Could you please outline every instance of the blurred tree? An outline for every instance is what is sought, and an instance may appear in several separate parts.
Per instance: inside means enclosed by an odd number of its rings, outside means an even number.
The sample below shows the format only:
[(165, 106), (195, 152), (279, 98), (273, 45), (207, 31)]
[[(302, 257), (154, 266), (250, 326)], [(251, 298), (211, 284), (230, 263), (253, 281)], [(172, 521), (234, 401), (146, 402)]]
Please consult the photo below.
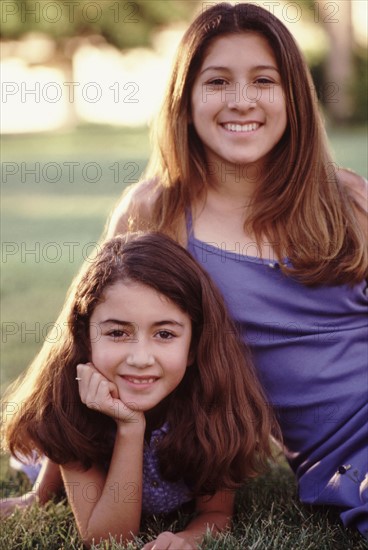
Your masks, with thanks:
[[(328, 84), (326, 88), (327, 94), (325, 101), (328, 105), (328, 109), (330, 114), (336, 122), (344, 122), (349, 120), (353, 113), (354, 109), (353, 100), (354, 102), (353, 91), (355, 74), (353, 46), (354, 47), (352, 20), (352, 9), (350, 1), (342, 0), (335, 0), (335, 2), (328, 2), (328, 0), (318, 0), (320, 11), (326, 15), (321, 17), (321, 21), (328, 35), (330, 42), (330, 46), (325, 66), (325, 76)], [(334, 13), (330, 12), (332, 7)]]
[[(0, 0), (1, 26), (0, 39), (18, 39), (30, 32), (44, 33), (53, 38), (56, 44), (58, 61), (65, 65), (69, 63), (80, 38), (101, 36), (109, 43), (120, 49), (150, 45), (154, 32), (174, 22), (190, 20), (195, 10), (202, 5), (200, 0), (34, 0)], [(361, 110), (357, 103), (362, 103), (360, 90), (361, 84), (357, 76), (357, 64), (362, 65), (362, 55), (355, 51), (351, 12), (351, 0), (296, 0), (300, 6), (304, 17), (324, 27), (330, 42), (329, 52), (323, 67), (314, 67), (314, 75), (323, 74), (323, 82), (316, 83), (322, 101), (332, 119), (338, 122), (346, 122)]]
[(356, 110), (355, 101), (357, 81), (355, 57), (354, 51), (355, 47), (352, 20), (352, 6), (350, 0), (298, 0), (303, 12), (317, 24), (322, 25), (328, 37), (330, 46), (323, 67), (323, 85), (318, 87), (320, 98), (328, 113), (335, 122), (342, 123), (349, 121)]
[[(81, 44), (89, 43), (99, 45), (105, 42), (119, 49), (150, 46), (155, 32), (176, 22), (189, 21), (200, 0), (183, 1), (179, 0), (13, 0), (0, 0), (0, 41), (22, 41), (24, 45), (23, 53), (31, 34), (37, 33), (31, 39), (34, 45), (34, 39), (43, 35), (52, 39), (55, 47), (49, 49), (49, 56), (43, 54), (38, 61), (36, 55), (27, 63), (49, 65), (63, 71), (65, 82), (74, 82), (73, 55)], [(68, 124), (74, 124), (78, 122), (74, 101), (69, 101)]]
[(80, 36), (101, 35), (111, 44), (121, 49), (149, 45), (153, 31), (170, 23), (189, 19), (200, 0), (183, 1), (179, 0), (95, 0), (1, 0), (1, 30), (0, 39), (17, 39), (26, 33), (33, 32), (45, 33), (53, 38), (59, 46), (63, 44), (63, 39)]

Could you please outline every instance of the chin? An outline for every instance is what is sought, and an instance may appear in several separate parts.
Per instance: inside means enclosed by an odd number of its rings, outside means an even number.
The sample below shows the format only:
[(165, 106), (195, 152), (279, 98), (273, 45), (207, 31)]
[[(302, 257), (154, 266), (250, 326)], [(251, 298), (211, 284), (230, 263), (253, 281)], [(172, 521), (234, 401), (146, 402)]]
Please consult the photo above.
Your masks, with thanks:
[(156, 404), (150, 405), (152, 404), (146, 404), (141, 405), (133, 403), (131, 407), (129, 407), (132, 411), (141, 412), (145, 413), (155, 408), (156, 406)]

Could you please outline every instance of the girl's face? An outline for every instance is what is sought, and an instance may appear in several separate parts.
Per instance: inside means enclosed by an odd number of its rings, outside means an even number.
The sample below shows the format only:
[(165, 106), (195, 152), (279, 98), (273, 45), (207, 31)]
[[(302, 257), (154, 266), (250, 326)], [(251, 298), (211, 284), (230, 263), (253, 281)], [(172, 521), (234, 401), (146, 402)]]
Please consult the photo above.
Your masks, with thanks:
[(214, 40), (209, 47), (193, 86), (191, 98), (191, 106), (192, 122), (204, 146), (209, 165), (222, 163), (243, 165), (256, 164), (261, 167), (265, 158), (282, 137), (287, 125), (287, 115), (281, 80), (274, 54), (266, 39), (260, 34), (253, 32), (246, 32), (242, 34), (233, 34), (225, 35)]
[(93, 364), (107, 379), (116, 384), (120, 399), (134, 410), (147, 411), (153, 408), (172, 392), (179, 384), (183, 378), (187, 368), (192, 332), (190, 316), (179, 309), (173, 302), (150, 287), (139, 283), (127, 281), (117, 283), (108, 288), (104, 294), (104, 301), (95, 307), (90, 320), (90, 335), (92, 355), (91, 359)]

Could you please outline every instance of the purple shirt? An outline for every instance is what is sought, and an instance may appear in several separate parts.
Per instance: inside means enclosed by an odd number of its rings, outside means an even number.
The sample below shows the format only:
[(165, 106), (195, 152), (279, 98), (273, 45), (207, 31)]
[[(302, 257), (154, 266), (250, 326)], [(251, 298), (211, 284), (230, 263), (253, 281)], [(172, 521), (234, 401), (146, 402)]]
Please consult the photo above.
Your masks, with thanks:
[[(183, 504), (192, 500), (193, 496), (184, 481), (170, 482), (163, 479), (160, 474), (158, 457), (156, 451), (156, 447), (168, 431), (168, 426), (166, 422), (161, 428), (152, 431), (150, 443), (144, 442), (143, 459), (143, 495), (142, 514), (148, 515), (161, 514), (167, 514), (176, 510)], [(14, 457), (11, 457), (10, 464), (14, 469), (24, 472), (33, 484), (37, 478), (42, 466), (42, 460), (37, 462), (37, 457), (35, 453), (35, 462), (27, 464), (21, 462)], [(135, 503), (134, 488), (132, 485), (132, 493), (126, 497)], [(111, 435), (112, 441), (116, 435)], [(108, 470), (109, 463), (105, 466)]]
[(345, 525), (356, 525), (368, 538), (368, 299), (366, 281), (351, 287), (345, 285), (306, 287), (282, 273), (277, 262), (244, 255), (240, 251), (228, 251), (221, 243), (217, 246), (199, 241), (193, 236), (190, 217), (188, 223), (188, 250), (210, 275), (221, 291), (242, 338), (250, 345), (259, 377), (270, 401), (275, 407), (283, 433), (287, 459), (298, 477), (300, 498), (305, 503), (334, 505), (345, 509), (341, 516)]
[(146, 441), (144, 446), (143, 469), (143, 496), (142, 513), (149, 515), (165, 513), (166, 514), (176, 510), (183, 504), (193, 499), (188, 488), (183, 481), (175, 482), (170, 482), (163, 479), (160, 474), (159, 469), (158, 457), (155, 450), (160, 441), (168, 431), (168, 425), (164, 424), (161, 428), (153, 431), (151, 437), (149, 445)]

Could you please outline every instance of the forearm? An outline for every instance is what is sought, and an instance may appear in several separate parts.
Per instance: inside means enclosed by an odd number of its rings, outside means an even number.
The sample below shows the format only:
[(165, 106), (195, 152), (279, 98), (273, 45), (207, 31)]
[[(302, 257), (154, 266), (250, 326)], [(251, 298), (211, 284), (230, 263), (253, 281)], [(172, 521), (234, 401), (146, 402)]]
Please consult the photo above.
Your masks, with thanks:
[(51, 499), (53, 495), (58, 494), (62, 490), (63, 486), (59, 465), (45, 457), (43, 461), (42, 467), (36, 481), (33, 486), (32, 491), (40, 504), (46, 504)]
[(109, 534), (126, 539), (137, 533), (139, 529), (142, 505), (142, 481), (143, 459), (144, 432), (136, 434), (127, 434), (118, 430), (116, 437), (116, 443), (105, 485), (100, 498), (92, 512), (87, 527), (87, 533), (89, 539), (108, 538)]
[(142, 500), (142, 479), (143, 459), (144, 429), (134, 430), (128, 424), (126, 430), (118, 427), (114, 449), (109, 469), (105, 479), (88, 477), (88, 473), (79, 477), (80, 481), (74, 484), (73, 498), (71, 503), (77, 522), (79, 530), (85, 544), (90, 545), (93, 540), (97, 543), (102, 539), (108, 539), (110, 535), (118, 538), (129, 539), (138, 532), (141, 518)]

